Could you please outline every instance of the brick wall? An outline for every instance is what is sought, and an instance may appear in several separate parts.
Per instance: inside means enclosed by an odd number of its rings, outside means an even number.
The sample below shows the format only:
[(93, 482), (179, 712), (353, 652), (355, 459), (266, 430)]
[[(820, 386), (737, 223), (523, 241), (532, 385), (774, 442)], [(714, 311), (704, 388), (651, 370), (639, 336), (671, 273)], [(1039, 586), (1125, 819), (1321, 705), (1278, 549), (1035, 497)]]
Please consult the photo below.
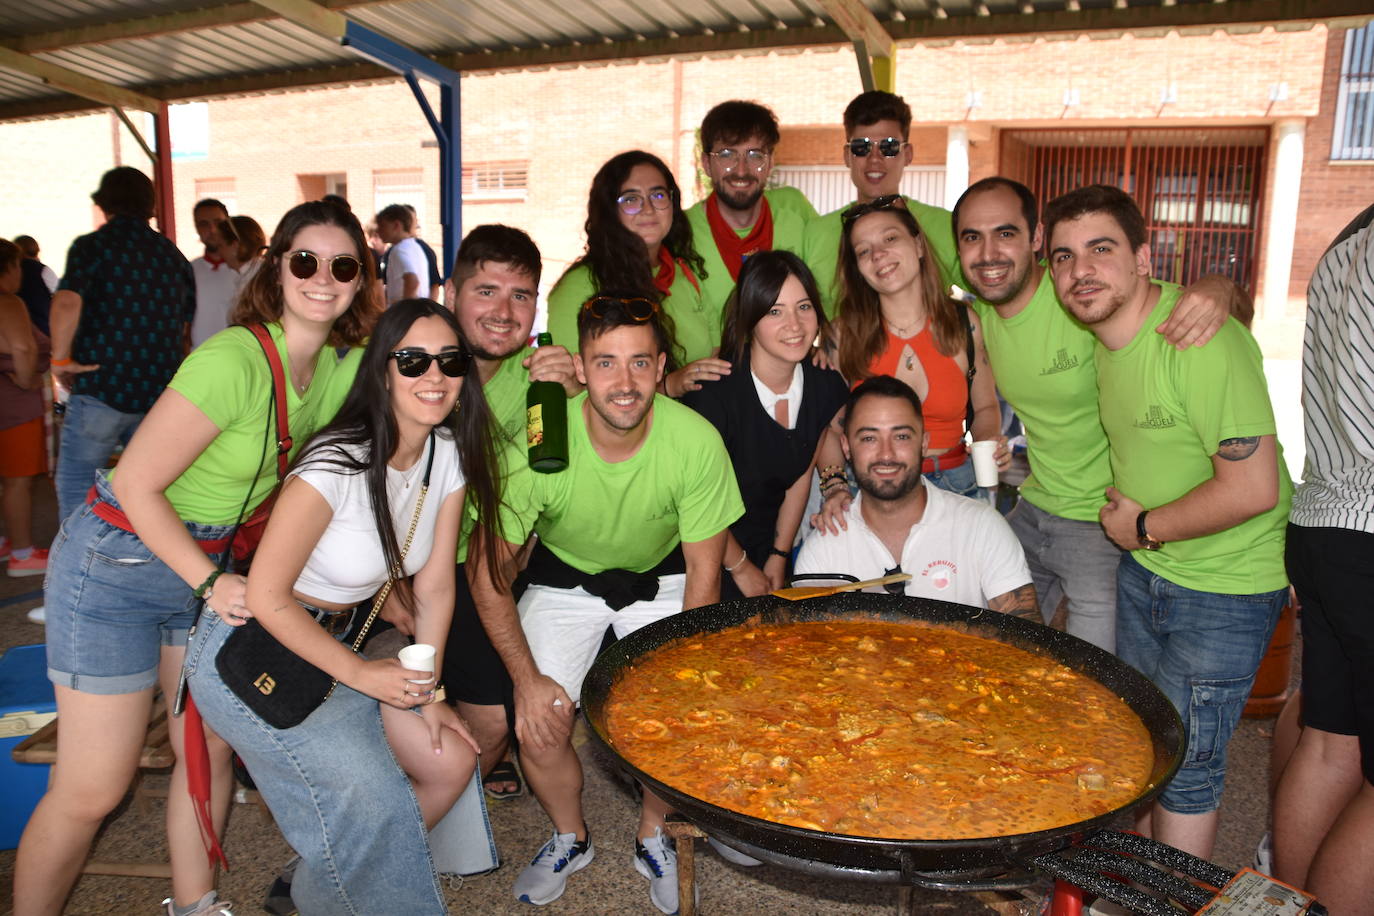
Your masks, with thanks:
[[(860, 86), (852, 50), (839, 47), (677, 60), (657, 59), (496, 74), (476, 73), (462, 79), (463, 153), (465, 162), (529, 160), (527, 199), (474, 202), (464, 205), (464, 225), (500, 220), (529, 230), (544, 253), (549, 281), (582, 251), (587, 188), (596, 169), (617, 151), (639, 147), (658, 154), (676, 171), (688, 202), (695, 197), (694, 131), (708, 108), (727, 97), (755, 98), (771, 106), (784, 127), (779, 162), (820, 164), (841, 162), (840, 114)], [(1306, 31), (1196, 34), (1181, 36), (976, 41), (900, 48), (896, 85), (914, 109), (913, 145), (917, 164), (943, 163), (949, 125), (961, 124), (969, 129), (971, 181), (997, 172), (999, 130), (1018, 126), (1193, 126), (1207, 124), (1267, 124), (1286, 117), (1315, 117), (1324, 97), (1323, 71), (1333, 65), (1325, 26)], [(440, 234), (437, 149), (406, 85), (400, 80), (261, 95), (210, 102), (210, 152), (206, 160), (176, 163), (176, 202), (182, 249), (195, 256), (199, 247), (189, 220), (196, 179), (234, 177), (238, 211), (256, 217), (269, 232), (283, 212), (320, 183), (303, 175), (344, 174), (350, 199), (364, 218), (372, 215), (375, 170), (422, 169), (425, 194), (423, 233), (436, 247)], [(71, 236), (90, 229), (89, 192), (113, 161), (109, 115), (99, 114), (42, 122), (0, 124), (0, 150), (32, 180), (0, 184), (0, 234), (34, 233), (52, 256)], [(1304, 182), (1304, 207), (1344, 213), (1353, 198), (1368, 199), (1369, 170), (1327, 168), (1350, 179)], [(1288, 82), (1288, 100), (1270, 104), (1268, 86)], [(122, 160), (135, 165), (142, 154), (125, 138)], [(1178, 103), (1160, 105), (1160, 90), (1172, 81)], [(1077, 89), (1080, 104), (1065, 108), (1064, 89)], [(1311, 257), (1294, 274), (1294, 285), (1305, 283)], [(1309, 128), (1309, 163), (1322, 145)], [(969, 108), (970, 93), (980, 93), (977, 107)]]
[(1304, 162), (1289, 295), (1305, 297), (1307, 284), (1318, 261), (1336, 234), (1364, 209), (1374, 202), (1374, 162), (1335, 161), (1330, 159), (1344, 39), (1347, 29), (1331, 29), (1326, 43), (1324, 73), (1318, 114), (1308, 121), (1304, 141)]

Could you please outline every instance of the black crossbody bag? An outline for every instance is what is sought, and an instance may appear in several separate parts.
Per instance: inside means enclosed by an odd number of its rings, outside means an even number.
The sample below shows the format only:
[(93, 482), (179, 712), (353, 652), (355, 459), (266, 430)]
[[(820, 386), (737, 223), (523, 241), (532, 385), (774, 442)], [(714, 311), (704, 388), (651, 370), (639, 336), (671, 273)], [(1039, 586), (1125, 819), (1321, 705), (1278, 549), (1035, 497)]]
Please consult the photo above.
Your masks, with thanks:
[[(266, 723), (277, 729), (288, 729), (300, 724), (329, 698), (337, 685), (337, 680), (283, 645), (253, 617), (230, 635), (217, 655), (216, 668), (222, 681), (247, 706)], [(397, 578), (403, 574), (404, 560), (410, 546), (426, 499), (436, 447), (435, 436), (431, 431), (428, 459), (414, 513), (396, 567), (391, 570), (387, 581), (374, 599), (368, 616), (353, 638), (351, 651), (358, 652)]]

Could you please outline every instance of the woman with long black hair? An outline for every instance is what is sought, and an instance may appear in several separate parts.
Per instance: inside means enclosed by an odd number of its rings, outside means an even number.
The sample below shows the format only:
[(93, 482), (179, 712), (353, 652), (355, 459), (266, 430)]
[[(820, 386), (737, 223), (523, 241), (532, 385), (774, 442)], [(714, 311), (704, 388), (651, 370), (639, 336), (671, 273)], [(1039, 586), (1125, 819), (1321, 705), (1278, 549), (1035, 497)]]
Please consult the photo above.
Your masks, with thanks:
[[(306, 446), (281, 489), (248, 580), (246, 608), (239, 612), (292, 654), (338, 681), (334, 689), (297, 724), (284, 724), (262, 707), (254, 684), (234, 679), (237, 663), (253, 664), (257, 658), (232, 639), (237, 621), (210, 618), (196, 630), (187, 659), (188, 681), (205, 718), (241, 755), (283, 833), (300, 858), (291, 883), (292, 900), (302, 914), (371, 913), (443, 914), (446, 910), (429, 853), (427, 830), (444, 815), (473, 775), (477, 747), (451, 707), (437, 693), (432, 674), (406, 668), (395, 658), (370, 659), (349, 650), (359, 632), (367, 627), (387, 585), (415, 619), (415, 637), (442, 653), (453, 605), (456, 546), (465, 491), (477, 502), (479, 522), (491, 517), (496, 501), (489, 419), (480, 384), (466, 383), (471, 360), (452, 312), (429, 300), (411, 299), (395, 303), (378, 322), (345, 403), (334, 420)], [(273, 691), (291, 691), (291, 680), (277, 676)]]
[(605, 289), (632, 292), (661, 304), (660, 318), (672, 339), (665, 389), (675, 398), (729, 372), (729, 363), (716, 357), (721, 333), (721, 314), (711, 314), (701, 295), (700, 277), (705, 276), (703, 261), (693, 246), (690, 225), (681, 204), (681, 193), (667, 164), (651, 153), (635, 150), (616, 154), (599, 169), (590, 187), (586, 227), (586, 253), (572, 264), (548, 295), (548, 327), (555, 343), (577, 352), (577, 316), (583, 304)]

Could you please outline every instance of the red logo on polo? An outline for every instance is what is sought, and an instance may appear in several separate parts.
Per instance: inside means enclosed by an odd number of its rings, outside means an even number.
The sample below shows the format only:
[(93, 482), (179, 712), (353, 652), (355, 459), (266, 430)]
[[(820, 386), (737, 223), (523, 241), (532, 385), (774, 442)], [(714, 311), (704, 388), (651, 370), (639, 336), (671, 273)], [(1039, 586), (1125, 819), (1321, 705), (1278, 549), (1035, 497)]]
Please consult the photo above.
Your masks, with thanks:
[(957, 572), (957, 564), (948, 560), (936, 560), (927, 564), (922, 575), (928, 578), (936, 589), (943, 590), (950, 586)]

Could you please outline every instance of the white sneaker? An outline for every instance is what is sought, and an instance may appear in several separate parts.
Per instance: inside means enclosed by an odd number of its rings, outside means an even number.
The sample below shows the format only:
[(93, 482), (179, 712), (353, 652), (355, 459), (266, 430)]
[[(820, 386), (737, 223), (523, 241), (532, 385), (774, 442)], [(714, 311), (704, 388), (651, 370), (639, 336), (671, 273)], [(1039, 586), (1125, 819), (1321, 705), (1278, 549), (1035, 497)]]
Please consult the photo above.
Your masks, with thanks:
[(707, 836), (708, 845), (727, 861), (743, 867), (752, 867), (763, 865), (762, 861), (737, 850), (712, 836)]
[(1273, 869), (1273, 857), (1272, 830), (1265, 833), (1257, 847), (1253, 861), (1254, 870), (1266, 875), (1272, 875)]
[(655, 907), (665, 914), (672, 916), (678, 912), (678, 880), (677, 855), (673, 839), (664, 835), (661, 828), (656, 828), (654, 836), (636, 841), (634, 863), (637, 871), (651, 882), (650, 897)]
[[(233, 904), (219, 899), (216, 891), (211, 890), (197, 903), (195, 909), (183, 916), (233, 916)], [(166, 916), (176, 916), (177, 911), (171, 897), (162, 901)]]
[(40, 605), (28, 611), (26, 616), (29, 621), (41, 625), (45, 624), (45, 607)]
[(585, 840), (577, 841), (575, 833), (555, 833), (517, 878), (514, 885), (514, 894), (517, 900), (537, 905), (549, 904), (558, 898), (564, 893), (569, 876), (589, 864), (595, 855), (589, 834)]

